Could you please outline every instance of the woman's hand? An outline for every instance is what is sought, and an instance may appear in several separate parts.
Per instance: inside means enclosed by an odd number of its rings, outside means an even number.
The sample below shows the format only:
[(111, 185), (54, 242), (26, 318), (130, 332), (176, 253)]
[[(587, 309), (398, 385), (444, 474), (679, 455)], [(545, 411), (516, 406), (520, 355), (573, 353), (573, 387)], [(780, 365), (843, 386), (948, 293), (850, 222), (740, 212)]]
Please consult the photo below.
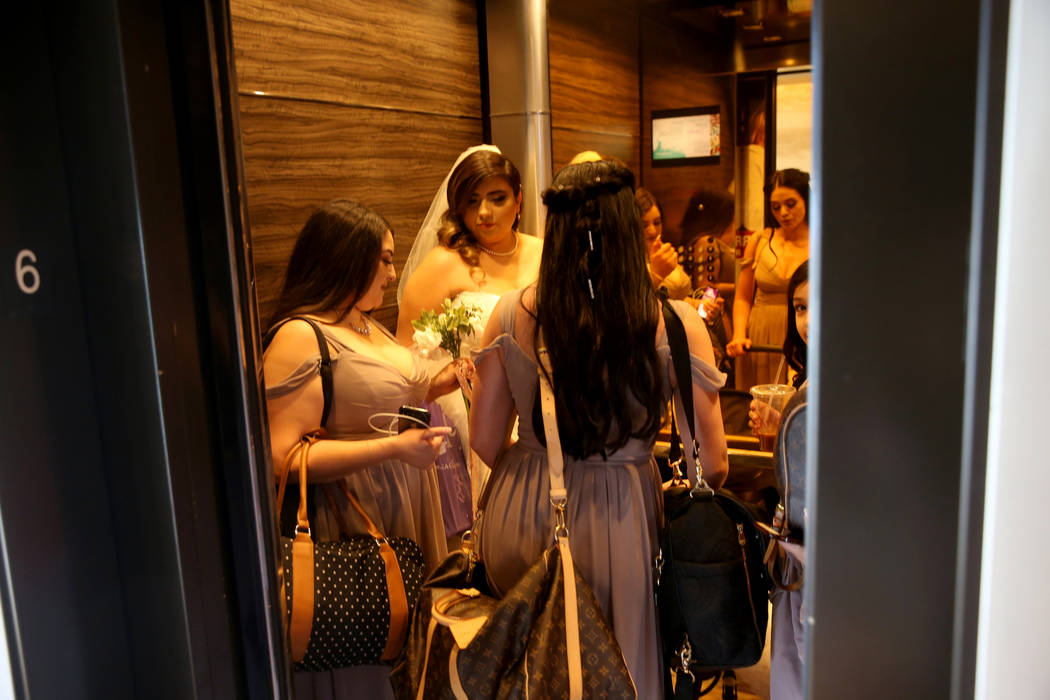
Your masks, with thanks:
[(778, 426), (781, 418), (781, 414), (767, 403), (751, 400), (748, 413), (749, 425), (756, 436), (761, 432), (770, 434), (770, 430), (762, 431), (762, 426)]
[(467, 358), (458, 358), (444, 367), (433, 377), (426, 397), (429, 402), (437, 398), (460, 388), (460, 376), (469, 384), (476, 372), (476, 368), (471, 360)]
[(664, 243), (652, 251), (650, 257), (650, 265), (653, 273), (662, 280), (671, 274), (677, 264), (678, 258), (675, 248), (669, 243)]
[(392, 438), (396, 443), (396, 451), (399, 459), (417, 468), (425, 470), (433, 464), (440, 450), (443, 439), (452, 432), (452, 427), (442, 426), (425, 429), (409, 429)]
[(706, 314), (705, 318), (711, 321), (717, 320), (721, 315), (724, 308), (724, 299), (718, 297), (713, 299), (708, 297), (705, 297), (700, 300), (700, 304)]
[(729, 356), (735, 358), (743, 355), (752, 345), (752, 341), (747, 337), (739, 338), (735, 337), (727, 344), (726, 351)]

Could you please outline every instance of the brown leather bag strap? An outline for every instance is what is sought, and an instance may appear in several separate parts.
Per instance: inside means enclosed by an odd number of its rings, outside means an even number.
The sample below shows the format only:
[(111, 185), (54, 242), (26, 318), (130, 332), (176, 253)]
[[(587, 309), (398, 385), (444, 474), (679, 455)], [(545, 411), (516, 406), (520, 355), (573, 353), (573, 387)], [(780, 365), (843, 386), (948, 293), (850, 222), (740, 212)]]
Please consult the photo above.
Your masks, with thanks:
[(354, 496), (350, 490), (345, 480), (340, 478), (337, 484), (344, 496), (355, 509), (364, 521), (368, 534), (378, 540), (385, 539), (385, 535), (380, 531)]
[(277, 494), (277, 498), (276, 502), (277, 506), (276, 514), (278, 525), (280, 525), (280, 506), (284, 498), (289, 476), (294, 460), (303, 446), (303, 442), (300, 440), (290, 449), (285, 458), (283, 467), (277, 475), (278, 481)]
[(278, 480), (277, 491), (277, 520), (279, 526), (280, 520), (280, 505), (283, 501), (290, 473), (295, 461), (296, 457), (300, 455), (301, 451), (308, 442), (311, 444), (320, 439), (327, 437), (327, 432), (322, 428), (316, 428), (300, 438), (300, 440), (290, 449), (285, 458), (282, 469), (276, 475)]
[(314, 548), (307, 515), (307, 470), (310, 447), (318, 439), (318, 435), (308, 434), (300, 440), (299, 465), (300, 504), (298, 509), (296, 534), (293, 543), (293, 595), (291, 619), (289, 626), (290, 643), (293, 661), (301, 661), (306, 653), (312, 628), (314, 608)]
[(398, 656), (407, 637), (410, 611), (403, 577), (395, 552), (384, 535), (380, 531), (354, 496), (344, 479), (340, 479), (337, 483), (344, 496), (364, 520), (368, 534), (375, 539), (379, 547), (380, 554), (384, 561), (390, 610), (390, 623), (387, 641), (381, 658), (385, 661), (392, 660)]
[(541, 410), (547, 446), (550, 487), (549, 499), (556, 512), (555, 539), (560, 552), (564, 578), (565, 632), (570, 700), (580, 700), (583, 694), (582, 673), (582, 663), (574, 562), (572, 556), (564, 512), (567, 501), (567, 493), (564, 475), (564, 462), (556, 416), (556, 401), (552, 386), (553, 372), (541, 329), (538, 333), (536, 353), (540, 365), (537, 371), (540, 388)]
[(398, 656), (407, 638), (410, 611), (408, 604), (407, 595), (401, 570), (394, 550), (385, 538), (379, 541), (380, 553), (385, 563), (388, 594), (390, 609), (390, 623), (387, 641), (381, 659), (389, 662)]

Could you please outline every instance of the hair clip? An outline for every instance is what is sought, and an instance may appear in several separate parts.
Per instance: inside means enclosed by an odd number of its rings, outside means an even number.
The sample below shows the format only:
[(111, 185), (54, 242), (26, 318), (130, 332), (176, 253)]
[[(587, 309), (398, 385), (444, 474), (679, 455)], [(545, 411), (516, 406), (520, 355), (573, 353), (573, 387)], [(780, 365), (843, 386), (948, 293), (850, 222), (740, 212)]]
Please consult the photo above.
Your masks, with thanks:
[(589, 246), (591, 251), (594, 251), (594, 247), (592, 233), (590, 229), (588, 231)]
[(588, 280), (588, 284), (590, 295), (593, 301), (595, 298), (594, 290), (591, 278), (588, 277), (587, 282)]

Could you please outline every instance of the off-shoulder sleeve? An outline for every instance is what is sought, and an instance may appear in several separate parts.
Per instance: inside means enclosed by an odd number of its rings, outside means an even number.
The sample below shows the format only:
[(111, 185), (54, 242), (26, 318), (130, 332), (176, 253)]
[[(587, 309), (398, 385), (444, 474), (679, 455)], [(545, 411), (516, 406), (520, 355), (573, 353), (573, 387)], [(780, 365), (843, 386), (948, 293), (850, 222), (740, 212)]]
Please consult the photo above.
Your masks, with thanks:
[(501, 296), (494, 306), (492, 313), (498, 320), (501, 333), (486, 346), (472, 351), (471, 358), (475, 364), (479, 364), (487, 357), (497, 354), (503, 360), (508, 344), (513, 342), (514, 320), (516, 307), (524, 290), (514, 290)]
[(320, 353), (315, 353), (305, 358), (301, 364), (281, 381), (271, 385), (266, 385), (266, 399), (272, 399), (287, 395), (307, 384), (313, 377), (319, 373), (321, 358)]
[[(727, 380), (727, 375), (699, 357), (690, 353), (691, 377), (694, 384), (710, 392), (716, 392), (724, 386)], [(695, 314), (695, 310), (686, 301), (672, 300), (670, 304), (680, 318), (688, 314)], [(673, 368), (668, 370), (673, 372)]]
[(476, 349), (471, 352), (471, 358), (476, 366), (487, 360), (498, 356), (502, 362), (505, 355), (507, 343), (512, 342), (512, 337), (507, 333), (503, 333), (498, 336), (488, 345), (484, 347)]
[(691, 374), (694, 384), (700, 386), (710, 392), (716, 392), (724, 386), (727, 380), (727, 375), (700, 358), (690, 354)]
[(757, 234), (760, 238), (756, 244), (754, 256), (741, 258), (739, 262), (740, 268), (755, 267), (758, 258), (761, 252), (761, 249), (764, 244), (768, 245), (769, 233), (767, 229)]

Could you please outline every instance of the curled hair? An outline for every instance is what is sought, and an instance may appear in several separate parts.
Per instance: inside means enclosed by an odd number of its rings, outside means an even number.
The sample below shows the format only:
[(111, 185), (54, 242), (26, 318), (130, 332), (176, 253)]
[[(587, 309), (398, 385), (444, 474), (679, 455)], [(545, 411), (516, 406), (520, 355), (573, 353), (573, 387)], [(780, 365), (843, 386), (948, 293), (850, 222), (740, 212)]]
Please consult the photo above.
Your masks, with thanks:
[(787, 330), (783, 347), (783, 352), (788, 365), (796, 372), (794, 384), (797, 389), (806, 378), (807, 344), (801, 337), (797, 327), (794, 309), (794, 295), (798, 287), (808, 282), (808, 260), (800, 265), (792, 275), (789, 281), (787, 291), (788, 307)]
[(320, 313), (340, 309), (342, 319), (367, 290), (374, 279), (381, 255), (383, 237), (390, 227), (384, 218), (366, 206), (349, 199), (334, 199), (321, 206), (311, 215), (299, 233), (286, 269), (283, 286), (267, 327), (271, 327), (288, 316), (298, 313)]
[[(566, 166), (555, 177), (551, 187), (542, 194), (548, 213), (536, 297), (537, 336), (541, 327), (551, 362), (559, 428), (566, 454), (579, 458), (616, 451), (634, 437), (650, 439), (658, 428), (663, 409), (663, 380), (655, 347), (655, 337), (659, 316), (659, 304), (648, 273), (640, 219), (633, 192), (634, 178), (630, 170), (614, 162), (606, 160)], [(538, 398), (532, 419), (537, 436), (544, 436)]]
[[(508, 158), (494, 151), (480, 150), (469, 155), (457, 166), (450, 177), (447, 192), (448, 208), (443, 217), (443, 222), (438, 234), (439, 244), (457, 252), (463, 261), (471, 268), (479, 267), (479, 255), (478, 242), (465, 221), (464, 216), (475, 190), (483, 181), (493, 177), (501, 177), (507, 181), (515, 197), (521, 194), (521, 178), (518, 169)], [(520, 221), (520, 209), (512, 227), (516, 232)]]

